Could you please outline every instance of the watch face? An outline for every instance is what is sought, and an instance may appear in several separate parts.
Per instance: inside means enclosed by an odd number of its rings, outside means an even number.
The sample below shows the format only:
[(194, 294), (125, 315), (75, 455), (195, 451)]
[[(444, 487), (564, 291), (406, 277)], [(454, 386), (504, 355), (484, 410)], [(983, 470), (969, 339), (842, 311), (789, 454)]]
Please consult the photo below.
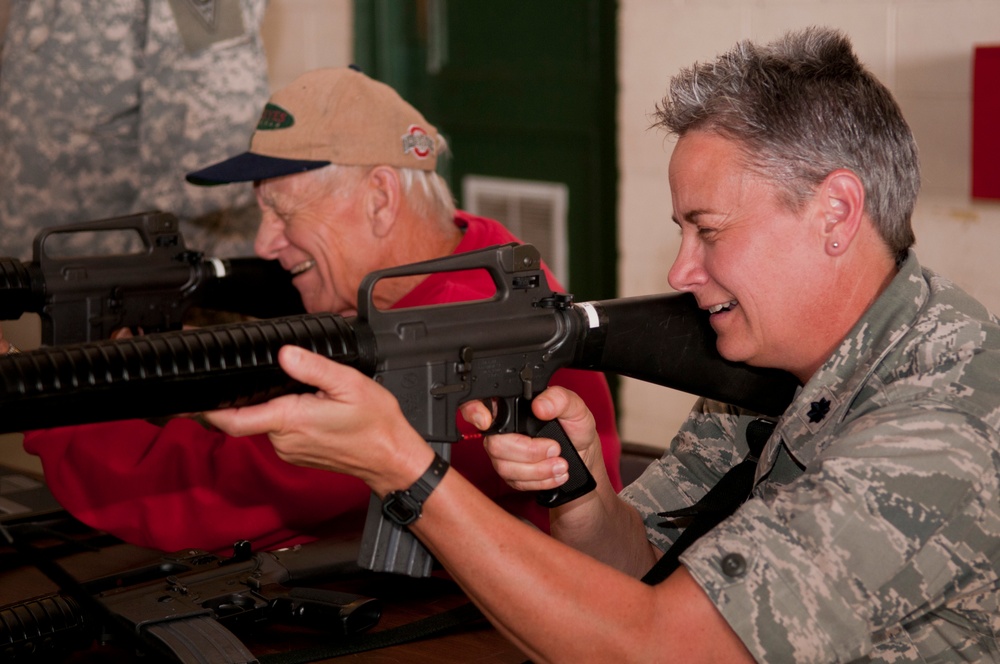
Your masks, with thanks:
[(382, 504), (382, 512), (388, 519), (401, 526), (409, 525), (419, 517), (421, 512), (421, 503), (407, 493), (403, 492), (394, 492), (386, 496)]

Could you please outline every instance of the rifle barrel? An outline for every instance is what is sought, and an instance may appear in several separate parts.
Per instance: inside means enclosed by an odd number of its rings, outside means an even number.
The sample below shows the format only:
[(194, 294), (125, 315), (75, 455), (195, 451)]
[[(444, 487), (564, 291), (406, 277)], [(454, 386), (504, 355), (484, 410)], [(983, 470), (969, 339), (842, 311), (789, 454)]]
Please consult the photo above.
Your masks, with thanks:
[(294, 344), (363, 370), (371, 353), (359, 348), (356, 330), (343, 318), (333, 314), (309, 314), (289, 317), (138, 336), (124, 340), (95, 342), (39, 349), (0, 358), (0, 430), (7, 432), (130, 418), (153, 417), (259, 403), (284, 393), (306, 391), (306, 387), (290, 379), (278, 366), (277, 353), (282, 345)]

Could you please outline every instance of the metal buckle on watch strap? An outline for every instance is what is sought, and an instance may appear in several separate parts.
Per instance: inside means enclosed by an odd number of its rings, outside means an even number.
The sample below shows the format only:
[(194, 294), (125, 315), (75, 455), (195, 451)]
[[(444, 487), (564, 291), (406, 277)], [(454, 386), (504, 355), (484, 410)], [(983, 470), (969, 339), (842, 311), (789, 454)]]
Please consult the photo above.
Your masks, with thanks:
[(421, 516), (423, 504), (438, 484), (451, 465), (436, 453), (434, 459), (426, 471), (406, 490), (390, 492), (382, 501), (382, 513), (386, 518), (400, 526), (408, 526)]

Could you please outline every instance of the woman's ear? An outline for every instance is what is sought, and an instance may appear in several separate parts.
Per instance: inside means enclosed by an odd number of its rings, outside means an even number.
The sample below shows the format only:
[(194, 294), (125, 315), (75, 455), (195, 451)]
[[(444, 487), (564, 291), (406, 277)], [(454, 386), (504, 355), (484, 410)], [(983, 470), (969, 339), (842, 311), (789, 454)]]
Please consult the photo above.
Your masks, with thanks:
[(857, 236), (864, 216), (865, 193), (863, 183), (855, 173), (846, 169), (839, 169), (830, 173), (824, 180), (820, 188), (819, 204), (823, 222), (823, 236), (826, 252), (832, 256), (838, 256), (844, 253)]
[(371, 224), (373, 234), (380, 239), (388, 235), (397, 219), (402, 201), (402, 188), (398, 172), (390, 166), (376, 166), (368, 173), (367, 178), (368, 191), (365, 203), (365, 210)]

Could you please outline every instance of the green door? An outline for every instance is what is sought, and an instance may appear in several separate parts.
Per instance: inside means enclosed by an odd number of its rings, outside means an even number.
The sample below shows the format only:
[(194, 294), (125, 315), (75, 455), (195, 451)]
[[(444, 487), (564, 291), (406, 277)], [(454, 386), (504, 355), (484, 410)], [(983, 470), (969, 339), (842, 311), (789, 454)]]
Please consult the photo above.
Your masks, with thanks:
[[(393, 86), (439, 128), (449, 141), (453, 154), (444, 173), (463, 208), (469, 209), (473, 201), (462, 198), (472, 182), (524, 184), (527, 189), (565, 195), (565, 284), (578, 301), (616, 297), (616, 256), (615, 43), (616, 4), (611, 0), (355, 0), (356, 61), (366, 73)], [(526, 224), (534, 223), (530, 197), (522, 201)], [(555, 248), (539, 245), (551, 265)], [(514, 228), (528, 240), (531, 230)]]

